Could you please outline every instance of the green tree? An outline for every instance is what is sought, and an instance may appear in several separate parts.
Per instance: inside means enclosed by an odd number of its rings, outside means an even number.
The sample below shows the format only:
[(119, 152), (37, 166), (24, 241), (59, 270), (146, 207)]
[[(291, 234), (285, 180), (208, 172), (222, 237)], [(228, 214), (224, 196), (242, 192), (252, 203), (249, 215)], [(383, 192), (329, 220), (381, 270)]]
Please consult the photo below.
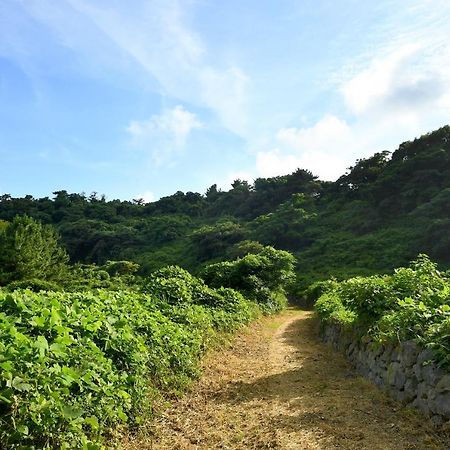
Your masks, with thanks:
[(295, 257), (287, 251), (277, 250), (267, 245), (258, 254), (250, 254), (232, 261), (226, 261), (209, 265), (202, 270), (201, 276), (209, 286), (214, 288), (225, 287), (240, 291), (247, 298), (257, 302), (261, 305), (266, 306), (268, 311), (277, 310), (285, 304), (285, 293), (295, 280)]
[(296, 250), (309, 243), (310, 238), (305, 232), (310, 224), (316, 217), (315, 213), (306, 211), (312, 209), (313, 205), (313, 200), (303, 194), (293, 194), (289, 200), (279, 205), (275, 211), (268, 214), (259, 216), (251, 224), (253, 231), (252, 236), (258, 241), (266, 245), (272, 245), (278, 248), (291, 250), (292, 249)]
[(13, 281), (36, 279), (51, 280), (57, 280), (61, 279), (67, 267), (68, 257), (66, 251), (59, 245), (59, 237), (52, 226), (42, 224), (27, 216), (16, 216), (13, 220), (0, 234), (0, 284), (6, 284)]

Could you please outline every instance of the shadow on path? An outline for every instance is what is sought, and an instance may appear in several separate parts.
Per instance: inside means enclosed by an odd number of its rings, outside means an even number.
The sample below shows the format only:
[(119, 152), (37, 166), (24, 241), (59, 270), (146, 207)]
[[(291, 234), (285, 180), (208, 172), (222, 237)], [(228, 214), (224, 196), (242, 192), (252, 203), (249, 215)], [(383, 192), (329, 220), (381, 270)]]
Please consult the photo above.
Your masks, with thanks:
[(292, 321), (275, 337), (271, 347), (271, 356), (273, 367), (270, 373), (249, 382), (243, 381), (231, 382), (221, 391), (214, 394), (214, 401), (219, 403), (238, 404), (267, 401), (266, 413), (270, 415), (270, 422), (280, 435), (285, 435), (292, 439), (295, 434), (313, 433), (317, 438), (323, 438), (325, 446), (317, 448), (392, 449), (419, 449), (450, 448), (450, 441), (449, 437), (435, 431), (428, 420), (414, 411), (403, 408), (380, 391), (368, 381), (361, 378), (352, 370), (344, 358), (320, 342), (318, 338), (318, 324), (312, 313), (304, 313), (301, 317)]

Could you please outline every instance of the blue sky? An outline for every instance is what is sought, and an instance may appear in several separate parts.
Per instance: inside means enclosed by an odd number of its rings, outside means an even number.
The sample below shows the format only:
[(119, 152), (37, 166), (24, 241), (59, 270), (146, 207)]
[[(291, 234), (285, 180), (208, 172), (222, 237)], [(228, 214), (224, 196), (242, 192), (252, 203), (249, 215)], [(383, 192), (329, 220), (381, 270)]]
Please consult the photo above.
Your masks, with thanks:
[(0, 194), (47, 196), (57, 190), (105, 193), (108, 199), (155, 198), (180, 190), (204, 192), (213, 182), (228, 190), (231, 180), (282, 175), (304, 167), (323, 179), (334, 180), (358, 159), (386, 149), (394, 150), (401, 142), (450, 123), (450, 3), (446, 0), (313, 0), (129, 0), (1, 0), (0, 11)]

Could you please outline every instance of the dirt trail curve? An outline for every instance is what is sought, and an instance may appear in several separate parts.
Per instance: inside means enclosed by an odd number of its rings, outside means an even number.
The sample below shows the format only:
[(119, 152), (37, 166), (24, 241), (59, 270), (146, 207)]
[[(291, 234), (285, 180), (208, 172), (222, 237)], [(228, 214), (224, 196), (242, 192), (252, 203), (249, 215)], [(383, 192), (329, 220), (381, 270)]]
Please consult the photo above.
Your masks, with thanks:
[(388, 398), (370, 383), (355, 374), (343, 358), (317, 340), (317, 323), (312, 313), (291, 309), (278, 316), (260, 320), (238, 335), (226, 349), (211, 353), (205, 361), (203, 376), (184, 397), (161, 414), (151, 434), (138, 436), (124, 445), (128, 449), (178, 450), (215, 449), (357, 449), (383, 450), (420, 449), (450, 449), (450, 436), (436, 431), (427, 420), (414, 411), (408, 410)]

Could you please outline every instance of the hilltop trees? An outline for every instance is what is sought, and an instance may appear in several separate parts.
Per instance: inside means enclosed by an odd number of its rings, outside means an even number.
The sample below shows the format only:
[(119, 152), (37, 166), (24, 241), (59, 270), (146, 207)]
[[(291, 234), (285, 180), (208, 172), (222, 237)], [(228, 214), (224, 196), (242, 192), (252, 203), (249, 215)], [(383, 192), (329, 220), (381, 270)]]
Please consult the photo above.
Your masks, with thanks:
[(109, 260), (127, 260), (140, 264), (139, 275), (147, 274), (162, 267), (175, 264), (192, 271), (198, 271), (202, 266), (236, 256), (245, 256), (244, 241), (252, 241), (251, 248), (260, 244), (294, 252), (298, 262), (297, 270), (304, 288), (314, 280), (327, 278), (332, 275), (340, 279), (358, 275), (368, 275), (403, 265), (418, 253), (426, 253), (448, 268), (450, 261), (450, 127), (446, 126), (412, 141), (403, 143), (392, 154), (385, 151), (360, 159), (337, 181), (321, 181), (308, 170), (298, 169), (287, 175), (255, 179), (252, 183), (237, 179), (230, 190), (224, 191), (213, 183), (203, 195), (193, 192), (181, 192), (147, 203), (105, 199), (95, 193), (89, 195), (55, 191), (54, 198), (12, 197), (8, 194), (0, 195), (0, 220), (12, 221), (17, 214), (25, 214), (45, 224), (52, 224), (58, 231), (72, 263), (104, 265)]

